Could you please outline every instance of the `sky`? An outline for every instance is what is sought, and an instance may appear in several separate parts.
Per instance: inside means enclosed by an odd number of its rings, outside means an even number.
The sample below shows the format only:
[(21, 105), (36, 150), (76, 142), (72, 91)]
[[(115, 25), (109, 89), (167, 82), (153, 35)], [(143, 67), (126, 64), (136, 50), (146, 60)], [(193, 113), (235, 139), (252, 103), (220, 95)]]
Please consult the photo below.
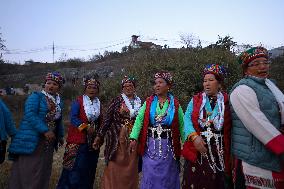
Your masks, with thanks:
[[(180, 41), (180, 35), (191, 35), (201, 40), (203, 47), (218, 41), (218, 34), (222, 37), (229, 35), (239, 44), (263, 45), (269, 49), (284, 45), (284, 0), (240, 0), (236, 1), (220, 0), (79, 0), (0, 0), (0, 28), (1, 38), (5, 40), (6, 50), (1, 52), (5, 61), (13, 63), (23, 63), (28, 60), (44, 62), (50, 62), (75, 58), (87, 60), (94, 55), (108, 51), (121, 51), (122, 46), (128, 46), (131, 40), (131, 34), (139, 35), (141, 41), (149, 41), (161, 45), (166, 44), (170, 47), (178, 48), (183, 45)], [(53, 42), (55, 54), (53, 58)]]

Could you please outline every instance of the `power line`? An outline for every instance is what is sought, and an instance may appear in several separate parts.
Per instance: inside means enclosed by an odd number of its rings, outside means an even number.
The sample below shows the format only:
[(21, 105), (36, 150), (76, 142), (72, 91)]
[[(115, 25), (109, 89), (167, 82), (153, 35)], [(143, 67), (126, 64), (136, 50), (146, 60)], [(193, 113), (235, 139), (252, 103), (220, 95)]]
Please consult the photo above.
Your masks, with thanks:
[(103, 47), (93, 48), (69, 48), (62, 46), (56, 46), (55, 47), (54, 42), (52, 46), (48, 46), (41, 48), (31, 49), (27, 50), (13, 49), (9, 49), (3, 50), (4, 53), (2, 54), (7, 54), (11, 55), (16, 54), (30, 54), (37, 53), (41, 52), (48, 51), (52, 50), (53, 54), (55, 54), (55, 50), (58, 51), (76, 51), (80, 52), (89, 51), (97, 51), (106, 49), (120, 45), (127, 43), (129, 43), (129, 39), (128, 41), (123, 41), (115, 44), (111, 44)]
[[(69, 51), (74, 52), (80, 52), (95, 51), (99, 51), (107, 49), (121, 45), (128, 43), (129, 45), (130, 41), (131, 40), (126, 40), (126, 38), (121, 39), (123, 40), (117, 40), (106, 42), (102, 42), (90, 44), (76, 45), (56, 45), (55, 46), (54, 41), (52, 45), (45, 46), (41, 48), (36, 48), (24, 50), (22, 49), (10, 49), (0, 50), (5, 54), (9, 55), (24, 54), (31, 54), (44, 52), (48, 51), (52, 51), (53, 57), (53, 62), (54, 60), (54, 55), (56, 51), (63, 52)], [(182, 41), (177, 39), (172, 38), (172, 39), (163, 38), (151, 37), (148, 36), (144, 37), (143, 35), (139, 37), (144, 39), (142, 40), (144, 41), (146, 40), (151, 42), (168, 43), (172, 43), (172, 45), (183, 45)], [(109, 44), (103, 47), (91, 48), (76, 48), (76, 46), (93, 46), (96, 44)], [(214, 44), (215, 42), (206, 41), (206, 40), (195, 39), (196, 41), (200, 41), (204, 45)], [(262, 45), (269, 49), (272, 49), (276, 47), (274, 47), (270, 45)], [(108, 42), (117, 42), (119, 43), (112, 44)], [(282, 44), (277, 46), (277, 47), (282, 46), (284, 45)], [(260, 45), (259, 43), (256, 45)]]

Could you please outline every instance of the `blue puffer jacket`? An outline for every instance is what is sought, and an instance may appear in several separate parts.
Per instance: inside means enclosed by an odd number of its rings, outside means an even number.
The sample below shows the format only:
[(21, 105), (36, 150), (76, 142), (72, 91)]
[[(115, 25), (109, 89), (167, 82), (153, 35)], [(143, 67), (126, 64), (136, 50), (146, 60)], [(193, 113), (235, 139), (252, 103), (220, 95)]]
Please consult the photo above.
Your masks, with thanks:
[[(40, 136), (49, 130), (46, 121), (45, 121), (48, 110), (47, 102), (44, 94), (40, 92), (33, 92), (28, 98), (25, 103), (25, 107), (23, 119), (21, 122), (19, 129), (17, 133), (13, 139), (10, 146), (8, 150), (9, 152), (17, 154), (31, 154), (35, 150), (37, 145), (39, 141)], [(57, 137), (63, 137), (64, 132), (63, 131), (62, 117), (56, 121), (56, 133)], [(62, 101), (60, 104), (62, 110)]]
[(14, 121), (13, 121), (11, 113), (7, 107), (1, 99), (0, 100), (0, 140), (6, 140), (8, 139), (8, 135), (12, 136), (16, 134), (16, 130)]

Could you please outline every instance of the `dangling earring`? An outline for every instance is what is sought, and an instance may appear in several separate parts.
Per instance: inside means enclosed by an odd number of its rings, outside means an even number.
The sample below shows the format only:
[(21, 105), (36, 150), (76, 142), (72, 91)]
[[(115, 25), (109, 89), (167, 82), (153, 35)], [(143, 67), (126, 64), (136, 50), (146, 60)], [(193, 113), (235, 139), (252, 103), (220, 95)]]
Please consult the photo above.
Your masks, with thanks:
[(222, 92), (222, 85), (220, 84), (218, 88), (219, 93), (221, 90)]

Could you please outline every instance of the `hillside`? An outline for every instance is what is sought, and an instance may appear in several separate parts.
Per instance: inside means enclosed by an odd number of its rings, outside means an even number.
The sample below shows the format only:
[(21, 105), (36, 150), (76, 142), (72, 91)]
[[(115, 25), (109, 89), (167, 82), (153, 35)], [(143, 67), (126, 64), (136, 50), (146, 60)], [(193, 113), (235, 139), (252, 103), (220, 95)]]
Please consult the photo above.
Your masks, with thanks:
[[(123, 53), (111, 53), (95, 61), (82, 62), (76, 59), (65, 62), (60, 62), (52, 64), (45, 63), (45, 64), (36, 63), (27, 65), (0, 64), (0, 88), (10, 85), (17, 87), (22, 87), (27, 83), (43, 83), (45, 74), (50, 71), (60, 71), (65, 77), (67, 82), (62, 91), (64, 98), (68, 100), (74, 99), (82, 90), (81, 82), (83, 77), (87, 75), (96, 75), (102, 83), (100, 93), (100, 97), (103, 103), (106, 103), (120, 92), (120, 82), (123, 75), (132, 75), (136, 77), (138, 81), (137, 94), (143, 98), (151, 94), (152, 88), (151, 83), (153, 74), (157, 71), (162, 70), (167, 70), (173, 73), (175, 83), (172, 90), (179, 99), (184, 108), (191, 97), (195, 92), (202, 90), (202, 70), (205, 65), (211, 63), (216, 63), (224, 65), (227, 68), (228, 74), (226, 81), (227, 89), (230, 89), (233, 84), (241, 78), (241, 69), (237, 62), (234, 54), (224, 49), (216, 48), (211, 49), (207, 48), (202, 49), (172, 49), (150, 50), (140, 50), (130, 51)], [(271, 76), (279, 82), (280, 89), (284, 90), (284, 77), (283, 73), (284, 69), (281, 65), (283, 58), (279, 57), (272, 60), (272, 68)], [(72, 78), (78, 77), (78, 82), (76, 86), (71, 85)]]
[[(93, 74), (97, 74), (101, 82), (100, 95), (101, 101), (105, 110), (110, 99), (119, 94), (120, 90), (120, 82), (123, 75), (127, 74), (135, 76), (138, 80), (137, 94), (144, 99), (152, 92), (151, 82), (154, 73), (159, 70), (168, 70), (173, 73), (174, 79), (173, 93), (179, 98), (184, 110), (193, 94), (202, 89), (202, 70), (205, 64), (212, 63), (218, 63), (228, 67), (228, 76), (226, 82), (228, 91), (234, 83), (241, 78), (241, 71), (234, 54), (222, 49), (205, 49), (166, 49), (155, 51), (140, 50), (116, 55), (115, 57), (109, 56), (97, 61), (91, 62), (71, 61), (52, 64), (10, 65), (12, 64), (0, 64), (0, 86), (13, 85), (16, 87), (20, 87), (27, 83), (42, 83), (46, 72), (55, 70), (60, 71), (66, 76), (69, 83), (63, 88), (62, 93), (65, 100), (64, 117), (65, 126), (68, 126), (68, 114), (70, 110), (70, 103), (77, 95), (82, 93), (82, 89), (81, 85), (74, 86), (70, 85), (70, 79), (75, 72), (81, 80), (84, 75)], [(18, 126), (23, 113), (24, 101), (27, 96), (7, 96), (3, 98), (11, 110)], [(279, 82), (280, 89), (284, 90), (283, 57), (279, 57), (272, 60), (271, 71), (271, 76)], [(50, 188), (55, 188), (57, 182), (62, 168), (61, 164), (64, 148), (62, 148), (54, 155), (53, 169), (50, 184)], [(5, 188), (7, 185), (7, 180), (12, 162), (6, 161), (0, 168), (3, 172), (0, 175), (0, 188)], [(98, 164), (95, 187), (98, 188), (100, 179), (104, 169), (103, 150), (101, 150), (100, 160)]]

